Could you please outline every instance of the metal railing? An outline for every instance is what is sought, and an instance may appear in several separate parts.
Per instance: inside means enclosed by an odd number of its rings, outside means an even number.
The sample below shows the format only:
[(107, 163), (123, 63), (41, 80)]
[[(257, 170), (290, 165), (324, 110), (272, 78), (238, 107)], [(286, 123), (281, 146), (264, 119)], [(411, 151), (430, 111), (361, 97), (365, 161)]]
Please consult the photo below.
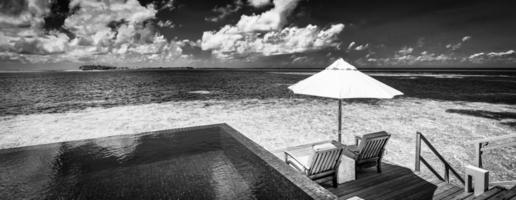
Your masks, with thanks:
[[(422, 162), (436, 177), (442, 181), (450, 182), (450, 180), (449, 175), (451, 171), (452, 173), (458, 181), (459, 180), (464, 186), (464, 180), (457, 172), (443, 157), (433, 146), (420, 132), (416, 132), (416, 141), (415, 164), (415, 171), (419, 172), (420, 170), (420, 163)], [(427, 160), (422, 157), (421, 152), (421, 141), (423, 141), (433, 153), (444, 165), (444, 177), (439, 174), (428, 162)]]

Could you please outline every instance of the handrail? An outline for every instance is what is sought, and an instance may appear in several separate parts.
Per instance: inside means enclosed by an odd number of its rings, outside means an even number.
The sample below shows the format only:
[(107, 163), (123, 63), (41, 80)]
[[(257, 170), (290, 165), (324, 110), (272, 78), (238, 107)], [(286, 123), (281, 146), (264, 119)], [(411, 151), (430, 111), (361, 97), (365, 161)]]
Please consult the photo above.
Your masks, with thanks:
[[(443, 157), (433, 146), (426, 138), (422, 133), (418, 132), (416, 134), (416, 138), (415, 167), (415, 171), (420, 171), (420, 164), (422, 161), (424, 165), (439, 179), (443, 181), (450, 182), (449, 177), (449, 176), (450, 170), (454, 176), (464, 185), (465, 183), (463, 179), (457, 172)], [(439, 159), (444, 165), (444, 178), (438, 173), (435, 170), (422, 156), (421, 153), (421, 141), (423, 141), (429, 148)]]
[(496, 181), (490, 183), (492, 184), (496, 184), (494, 185), (499, 184), (512, 184), (510, 185), (515, 184), (516, 184), (516, 180), (511, 180), (507, 181)]
[(510, 134), (508, 135), (497, 136), (489, 137), (484, 139), (480, 139), (474, 140), (470, 142), (467, 143), (472, 144), (483, 142), (489, 142), (498, 140), (502, 140), (512, 138), (516, 138), (516, 134)]
[[(506, 139), (516, 139), (516, 134), (509, 134), (511, 135), (496, 136), (483, 139), (474, 140), (470, 142), (467, 143), (476, 145), (475, 146), (475, 162), (476, 166), (482, 168), (482, 153), (486, 150), (494, 149), (512, 146), (516, 146), (516, 140), (511, 141)], [(490, 143), (501, 140), (505, 141), (500, 144), (495, 144), (497, 145), (490, 144)]]

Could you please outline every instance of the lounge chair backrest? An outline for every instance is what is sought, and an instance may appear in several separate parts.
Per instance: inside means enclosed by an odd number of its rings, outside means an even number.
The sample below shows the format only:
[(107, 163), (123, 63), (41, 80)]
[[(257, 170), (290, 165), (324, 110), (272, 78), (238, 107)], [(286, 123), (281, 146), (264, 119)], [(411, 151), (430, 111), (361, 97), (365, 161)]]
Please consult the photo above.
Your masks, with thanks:
[(362, 138), (358, 147), (359, 152), (357, 158), (357, 160), (364, 160), (377, 158), (381, 157), (382, 154), (385, 146), (387, 142), (391, 135), (384, 131), (380, 132), (372, 133), (364, 135)]
[(335, 169), (341, 156), (342, 152), (342, 148), (340, 147), (335, 147), (335, 148), (317, 151), (314, 154), (311, 159), (309, 167), (308, 175), (312, 175), (321, 173)]

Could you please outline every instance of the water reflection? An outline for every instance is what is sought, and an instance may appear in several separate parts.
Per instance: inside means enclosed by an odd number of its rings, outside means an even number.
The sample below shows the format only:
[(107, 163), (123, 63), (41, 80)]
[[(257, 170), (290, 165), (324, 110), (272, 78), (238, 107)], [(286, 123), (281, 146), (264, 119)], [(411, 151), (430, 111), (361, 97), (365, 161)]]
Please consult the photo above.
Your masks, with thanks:
[[(289, 196), (303, 199), (307, 197), (300, 189), (294, 186), (277, 172), (271, 171), (270, 167), (264, 165), (263, 161), (236, 140), (222, 132), (217, 127), (171, 133), (166, 131), (132, 136), (120, 136), (19, 148), (0, 150), (0, 196), (4, 199), (242, 199), (271, 198), (285, 195), (285, 191), (294, 191)], [(295, 189), (285, 189), (292, 186)]]

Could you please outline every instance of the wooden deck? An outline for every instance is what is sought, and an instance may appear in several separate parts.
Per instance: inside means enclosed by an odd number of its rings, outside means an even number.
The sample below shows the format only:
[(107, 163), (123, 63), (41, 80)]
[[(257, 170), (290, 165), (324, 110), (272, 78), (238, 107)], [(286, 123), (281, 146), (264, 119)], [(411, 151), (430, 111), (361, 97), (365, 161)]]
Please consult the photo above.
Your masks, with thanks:
[[(320, 183), (325, 188), (337, 196), (339, 200), (349, 199), (352, 200), (366, 200), (379, 199), (386, 200), (393, 199), (436, 200), (488, 200), (501, 199), (516, 200), (516, 186), (510, 190), (500, 187), (493, 187), (482, 195), (476, 197), (469, 193), (464, 193), (464, 187), (442, 181), (432, 175), (423, 175), (408, 168), (386, 162), (382, 162), (382, 173), (377, 173), (375, 167), (367, 169), (360, 170), (357, 175), (357, 180), (352, 181), (341, 184), (336, 188), (332, 187), (331, 181)], [(272, 153), (282, 160), (284, 160), (284, 151), (298, 150), (307, 148), (315, 144), (321, 144), (329, 141), (324, 141), (315, 143), (291, 147), (274, 151)]]
[(374, 168), (361, 170), (358, 174), (357, 180), (341, 184), (336, 189), (325, 183), (320, 184), (336, 195), (341, 199), (416, 199), (420, 200), (443, 199), (451, 199), (463, 193), (464, 189), (455, 185), (440, 181), (436, 178), (420, 175), (415, 173), (410, 169), (396, 165), (387, 163), (383, 163), (383, 172), (378, 174)]
[[(464, 188), (441, 181), (434, 177), (419, 175), (408, 168), (389, 163), (383, 162), (382, 169), (382, 173), (377, 173), (376, 168), (362, 169), (357, 175), (357, 180), (352, 181), (341, 184), (336, 188), (332, 187), (331, 181), (320, 184), (341, 199), (363, 200), (376, 199), (396, 199), (441, 200), (454, 199), (456, 196), (466, 198), (470, 196), (463, 194)], [(283, 159), (282, 151), (275, 151), (274, 154), (281, 159)]]

